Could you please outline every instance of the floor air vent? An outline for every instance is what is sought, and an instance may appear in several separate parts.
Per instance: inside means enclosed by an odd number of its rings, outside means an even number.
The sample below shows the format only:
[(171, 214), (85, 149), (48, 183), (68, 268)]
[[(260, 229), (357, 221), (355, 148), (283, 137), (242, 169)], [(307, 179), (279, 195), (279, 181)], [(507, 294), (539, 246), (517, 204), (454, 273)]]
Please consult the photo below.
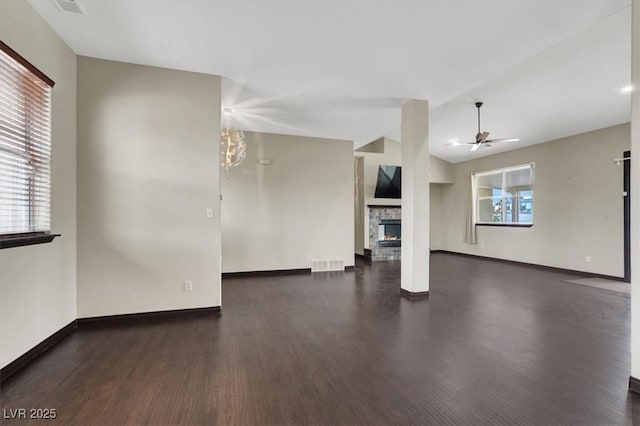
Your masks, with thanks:
[(311, 268), (313, 272), (339, 271), (344, 271), (344, 261), (340, 260), (313, 260)]

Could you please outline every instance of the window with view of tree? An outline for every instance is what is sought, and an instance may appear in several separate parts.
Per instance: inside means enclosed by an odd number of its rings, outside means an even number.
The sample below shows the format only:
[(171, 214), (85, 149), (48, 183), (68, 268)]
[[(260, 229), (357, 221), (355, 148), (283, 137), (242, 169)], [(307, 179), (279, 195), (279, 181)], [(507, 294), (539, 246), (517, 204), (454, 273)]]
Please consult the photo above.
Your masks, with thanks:
[(27, 61), (5, 44), (0, 41), (0, 238), (14, 237), (17, 235), (50, 233), (50, 201), (51, 111), (51, 89), (54, 83)]
[(519, 166), (485, 172), (477, 173), (475, 181), (476, 187), (476, 224), (525, 224), (530, 225), (534, 222), (532, 213), (533, 207), (533, 164)]

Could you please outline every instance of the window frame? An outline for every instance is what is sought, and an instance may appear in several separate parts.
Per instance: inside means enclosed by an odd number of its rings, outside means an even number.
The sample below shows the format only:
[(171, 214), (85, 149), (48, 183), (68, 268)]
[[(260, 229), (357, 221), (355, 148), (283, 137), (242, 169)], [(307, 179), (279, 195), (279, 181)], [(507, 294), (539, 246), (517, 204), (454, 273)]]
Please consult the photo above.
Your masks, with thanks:
[[(535, 162), (524, 164), (474, 173), (475, 178), (473, 191), (474, 219), (474, 225), (479, 226), (510, 227), (529, 228), (534, 225), (534, 211), (535, 207), (534, 198), (534, 176)], [(514, 198), (512, 197), (506, 197), (506, 181), (507, 173), (521, 170), (529, 170), (530, 174), (530, 188), (532, 204), (531, 209), (531, 222), (506, 222), (507, 206), (507, 198)], [(500, 197), (501, 201), (501, 222), (488, 222), (480, 220), (480, 201), (498, 198), (495, 196), (479, 196), (479, 178), (483, 176), (496, 175), (501, 173), (501, 193)]]
[[(51, 224), (48, 230), (42, 231), (43, 230), (28, 232), (19, 230), (0, 232), (0, 249), (24, 246), (51, 242), (54, 238), (60, 236), (60, 234), (51, 233)], [(0, 51), (23, 67), (34, 77), (40, 80), (52, 90), (55, 84), (55, 82), (26, 59), (6, 44), (4, 41), (0, 40)], [(36, 200), (31, 198), (32, 194), (29, 194), (29, 215), (33, 214), (32, 210), (35, 208), (34, 204)], [(49, 117), (48, 117), (50, 124), (52, 121), (52, 111), (53, 105), (51, 104), (48, 111)], [(51, 154), (49, 154), (49, 180), (51, 175), (51, 170), (50, 166), (51, 158)], [(49, 136), (49, 148), (52, 144), (52, 136)], [(51, 203), (49, 200), (49, 214), (51, 214)], [(48, 196), (51, 197), (51, 188), (49, 185), (49, 191)]]

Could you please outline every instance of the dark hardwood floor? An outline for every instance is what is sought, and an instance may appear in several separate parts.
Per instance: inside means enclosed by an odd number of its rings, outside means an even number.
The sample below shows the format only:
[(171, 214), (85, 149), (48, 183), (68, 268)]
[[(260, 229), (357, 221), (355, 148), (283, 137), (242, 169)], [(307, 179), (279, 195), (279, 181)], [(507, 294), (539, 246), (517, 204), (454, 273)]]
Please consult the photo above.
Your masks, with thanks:
[(411, 302), (399, 295), (399, 263), (358, 264), (355, 272), (230, 279), (223, 281), (223, 314), (116, 326), (94, 326), (81, 328), (24, 370), (8, 380), (1, 390), (1, 408), (57, 408), (57, 419), (48, 421), (4, 420), (5, 425), (45, 424), (76, 425), (320, 424), (325, 425), (422, 424), (625, 425), (640, 419), (640, 398), (627, 392), (629, 365), (629, 295), (565, 282), (571, 275), (446, 254), (433, 254), (430, 298)]

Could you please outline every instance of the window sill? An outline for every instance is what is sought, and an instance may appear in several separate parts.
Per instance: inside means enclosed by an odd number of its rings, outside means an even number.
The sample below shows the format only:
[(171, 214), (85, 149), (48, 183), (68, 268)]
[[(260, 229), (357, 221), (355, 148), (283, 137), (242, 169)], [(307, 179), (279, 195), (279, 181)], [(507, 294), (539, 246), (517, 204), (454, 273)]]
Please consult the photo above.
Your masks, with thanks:
[(525, 228), (529, 228), (533, 227), (533, 224), (519, 224), (499, 223), (477, 223), (474, 225), (479, 226), (500, 227), (506, 227)]
[(39, 244), (48, 243), (52, 242), (55, 237), (61, 236), (61, 234), (56, 234), (42, 233), (40, 234), (32, 234), (12, 236), (8, 235), (0, 237), (0, 249), (12, 248), (16, 247)]

